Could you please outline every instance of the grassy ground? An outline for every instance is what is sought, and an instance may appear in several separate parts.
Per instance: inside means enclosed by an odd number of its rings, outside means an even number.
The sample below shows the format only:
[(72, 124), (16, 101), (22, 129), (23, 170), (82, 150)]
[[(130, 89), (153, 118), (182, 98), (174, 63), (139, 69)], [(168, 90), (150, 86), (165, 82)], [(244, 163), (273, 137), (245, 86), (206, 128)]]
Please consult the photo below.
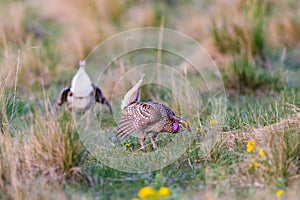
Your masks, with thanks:
[[(164, 185), (171, 190), (170, 199), (296, 199), (300, 194), (300, 182), (299, 178), (300, 166), (300, 94), (299, 87), (300, 63), (298, 59), (300, 40), (299, 2), (290, 0), (282, 2), (270, 0), (261, 2), (256, 0), (242, 1), (188, 1), (184, 3), (171, 0), (165, 1), (142, 2), (133, 0), (97, 1), (66, 0), (63, 4), (59, 1), (42, 2), (35, 0), (25, 2), (6, 0), (1, 2), (0, 11), (0, 61), (0, 110), (0, 199), (134, 199), (142, 187), (149, 186), (157, 190)], [(78, 131), (72, 122), (72, 116), (67, 112), (60, 112), (59, 120), (52, 118), (49, 112), (50, 108), (61, 88), (70, 83), (72, 77), (77, 69), (76, 65), (79, 59), (83, 59), (95, 45), (114, 34), (130, 28), (149, 26), (160, 26), (164, 21), (165, 27), (174, 29), (187, 34), (203, 45), (219, 67), (223, 78), (227, 96), (218, 103), (227, 105), (223, 122), (214, 119), (213, 100), (203, 98), (203, 104), (207, 105), (199, 114), (199, 119), (193, 131), (195, 138), (184, 154), (177, 160), (163, 169), (146, 173), (128, 173), (119, 171), (106, 166), (95, 158), (81, 142)], [(203, 138), (212, 130), (221, 130), (222, 136), (209, 152), (203, 153), (201, 147)], [(158, 97), (148, 85), (142, 92), (145, 99), (157, 98), (167, 102), (171, 98), (162, 91)], [(104, 94), (109, 93), (115, 84), (113, 77), (107, 77), (106, 82), (101, 84)], [(124, 145), (127, 151), (135, 151), (139, 148), (138, 141), (131, 140), (128, 146)], [(106, 128), (116, 127), (116, 123), (109, 117), (105, 117), (102, 122)], [(197, 84), (197, 75), (187, 70), (193, 81)], [(157, 144), (163, 147), (168, 139), (163, 137)], [(123, 63), (117, 63), (121, 70)], [(282, 196), (276, 192), (283, 190)]]

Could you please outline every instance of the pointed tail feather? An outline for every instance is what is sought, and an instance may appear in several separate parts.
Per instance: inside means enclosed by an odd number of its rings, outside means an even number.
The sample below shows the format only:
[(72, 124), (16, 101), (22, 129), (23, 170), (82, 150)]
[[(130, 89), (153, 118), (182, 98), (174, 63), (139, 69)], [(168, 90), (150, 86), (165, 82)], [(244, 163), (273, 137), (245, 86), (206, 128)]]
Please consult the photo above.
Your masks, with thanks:
[(140, 98), (140, 88), (142, 84), (145, 74), (143, 74), (140, 79), (132, 89), (128, 91), (124, 97), (124, 99), (122, 101), (121, 106), (121, 110), (125, 109), (124, 108), (132, 103), (139, 102)]

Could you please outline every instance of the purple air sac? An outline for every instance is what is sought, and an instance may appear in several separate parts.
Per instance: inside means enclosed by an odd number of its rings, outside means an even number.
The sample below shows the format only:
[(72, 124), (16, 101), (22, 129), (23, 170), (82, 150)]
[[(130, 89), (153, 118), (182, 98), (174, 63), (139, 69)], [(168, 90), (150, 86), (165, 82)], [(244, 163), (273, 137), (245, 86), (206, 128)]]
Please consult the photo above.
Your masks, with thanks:
[(173, 130), (175, 133), (179, 131), (179, 125), (176, 121), (176, 123), (173, 123)]

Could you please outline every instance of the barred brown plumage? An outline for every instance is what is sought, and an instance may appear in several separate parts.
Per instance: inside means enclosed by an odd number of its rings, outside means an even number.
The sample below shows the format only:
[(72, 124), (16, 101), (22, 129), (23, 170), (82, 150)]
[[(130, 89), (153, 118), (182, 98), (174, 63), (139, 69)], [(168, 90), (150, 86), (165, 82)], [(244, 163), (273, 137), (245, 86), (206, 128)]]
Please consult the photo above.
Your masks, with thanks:
[(175, 133), (173, 134), (180, 132), (184, 128), (190, 130), (189, 123), (184, 120), (180, 116), (176, 116), (174, 112), (170, 108), (165, 105), (161, 103), (155, 102), (139, 102), (139, 92), (144, 76), (144, 74), (141, 79), (133, 88), (135, 91), (132, 90), (128, 91), (132, 94), (131, 96), (125, 95), (123, 102), (126, 102), (126, 105), (122, 104), (122, 115), (119, 121), (117, 136), (121, 138), (125, 138), (134, 133), (139, 131), (143, 133), (140, 138), (141, 145), (144, 149), (145, 145), (146, 136), (150, 135), (154, 150), (157, 148), (156, 140), (157, 136), (160, 132)]

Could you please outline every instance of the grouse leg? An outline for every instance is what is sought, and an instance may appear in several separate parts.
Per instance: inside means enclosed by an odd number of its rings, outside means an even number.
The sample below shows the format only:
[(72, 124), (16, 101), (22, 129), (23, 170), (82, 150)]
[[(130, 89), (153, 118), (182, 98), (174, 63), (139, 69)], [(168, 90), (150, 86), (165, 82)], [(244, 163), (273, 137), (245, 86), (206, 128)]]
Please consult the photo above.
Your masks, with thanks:
[(143, 134), (142, 135), (140, 138), (141, 148), (139, 149), (144, 149), (145, 148), (145, 144), (146, 136), (147, 135)]
[(151, 141), (153, 145), (153, 148), (156, 149), (157, 147), (156, 141), (158, 133), (153, 133), (153, 135), (151, 137)]

